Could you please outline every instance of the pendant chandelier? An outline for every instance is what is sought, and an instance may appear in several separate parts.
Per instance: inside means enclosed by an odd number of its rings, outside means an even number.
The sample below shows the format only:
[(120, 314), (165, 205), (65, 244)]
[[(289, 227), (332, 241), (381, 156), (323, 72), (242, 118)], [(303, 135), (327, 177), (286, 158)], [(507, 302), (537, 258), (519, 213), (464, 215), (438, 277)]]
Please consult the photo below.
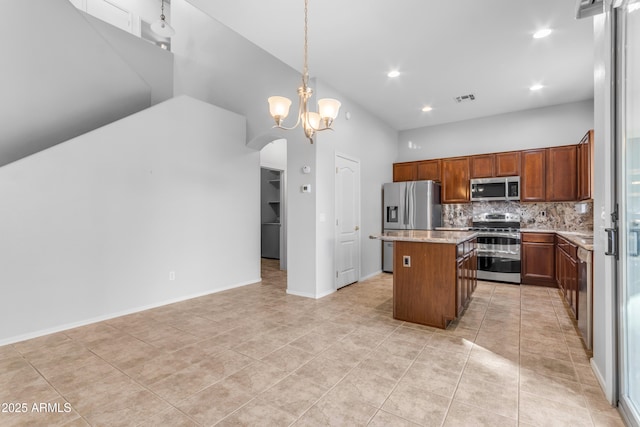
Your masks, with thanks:
[(164, 0), (161, 0), (161, 12), (160, 19), (154, 22), (151, 26), (151, 30), (160, 36), (169, 38), (175, 35), (175, 31), (166, 21), (164, 13)]
[(278, 96), (273, 96), (268, 98), (269, 107), (270, 113), (275, 122), (274, 128), (278, 128), (286, 130), (290, 130), (296, 128), (300, 123), (308, 140), (313, 144), (313, 137), (316, 132), (327, 130), (333, 130), (331, 126), (338, 114), (341, 103), (335, 99), (327, 98), (318, 100), (318, 112), (309, 111), (308, 102), (314, 92), (308, 85), (309, 76), (308, 69), (308, 0), (305, 0), (304, 15), (304, 57), (302, 79), (302, 86), (298, 88), (299, 106), (297, 121), (295, 125), (291, 127), (286, 127), (282, 125), (283, 121), (288, 115), (292, 101), (286, 97)]

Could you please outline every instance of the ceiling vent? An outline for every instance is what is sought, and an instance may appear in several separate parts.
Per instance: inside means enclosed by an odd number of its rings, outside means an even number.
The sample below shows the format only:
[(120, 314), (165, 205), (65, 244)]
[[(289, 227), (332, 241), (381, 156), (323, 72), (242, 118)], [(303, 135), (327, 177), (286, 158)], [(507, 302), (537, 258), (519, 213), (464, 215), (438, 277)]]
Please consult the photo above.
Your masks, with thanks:
[(454, 98), (457, 103), (467, 102), (474, 101), (475, 99), (475, 95), (473, 94), (469, 94), (460, 96)]
[(576, 18), (579, 19), (595, 16), (600, 14), (604, 12), (604, 0), (577, 0), (576, 13)]

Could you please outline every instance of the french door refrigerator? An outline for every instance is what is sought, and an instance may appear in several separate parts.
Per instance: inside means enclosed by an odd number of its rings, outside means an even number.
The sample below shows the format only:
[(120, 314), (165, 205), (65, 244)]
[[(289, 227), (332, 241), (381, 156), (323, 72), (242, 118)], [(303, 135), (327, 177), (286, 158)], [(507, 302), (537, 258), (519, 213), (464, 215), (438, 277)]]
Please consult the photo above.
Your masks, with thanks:
[[(406, 182), (385, 183), (383, 189), (383, 215), (384, 223), (383, 228), (385, 232), (401, 230), (431, 230), (442, 225), (441, 184), (434, 181), (408, 181)], [(383, 241), (383, 272), (393, 272), (393, 242)]]

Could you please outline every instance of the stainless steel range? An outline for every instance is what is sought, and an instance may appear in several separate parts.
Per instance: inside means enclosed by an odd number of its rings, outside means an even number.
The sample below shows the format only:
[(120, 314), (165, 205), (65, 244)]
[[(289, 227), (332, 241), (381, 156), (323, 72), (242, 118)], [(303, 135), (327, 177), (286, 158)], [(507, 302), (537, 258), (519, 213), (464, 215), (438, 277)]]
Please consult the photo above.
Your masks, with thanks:
[(497, 281), (520, 284), (521, 265), (520, 250), (521, 239), (520, 230), (520, 218), (518, 214), (504, 213), (484, 213), (473, 216), (473, 230), (478, 231), (478, 267), (477, 278), (483, 280)]

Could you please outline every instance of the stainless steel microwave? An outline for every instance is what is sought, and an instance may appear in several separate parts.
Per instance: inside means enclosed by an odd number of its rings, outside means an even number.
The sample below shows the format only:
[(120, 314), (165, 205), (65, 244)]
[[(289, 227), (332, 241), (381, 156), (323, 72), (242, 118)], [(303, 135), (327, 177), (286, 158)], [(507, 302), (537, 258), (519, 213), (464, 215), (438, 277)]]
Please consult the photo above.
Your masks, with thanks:
[(512, 176), (510, 177), (471, 179), (470, 182), (470, 187), (471, 201), (504, 201), (508, 200), (512, 201), (516, 200), (520, 200), (520, 176)]

